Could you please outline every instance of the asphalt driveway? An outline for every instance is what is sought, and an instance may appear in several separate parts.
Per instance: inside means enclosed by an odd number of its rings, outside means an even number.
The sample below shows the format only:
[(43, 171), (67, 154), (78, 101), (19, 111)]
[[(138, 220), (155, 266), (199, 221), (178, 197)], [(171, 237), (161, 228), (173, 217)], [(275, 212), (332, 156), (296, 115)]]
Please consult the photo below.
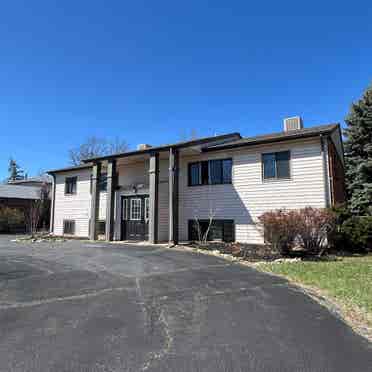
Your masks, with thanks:
[(0, 372), (94, 371), (101, 372), (126, 371), (193, 372), (274, 371), (365, 372), (372, 371), (372, 347), (331, 313), (285, 281), (217, 258), (158, 247), (147, 247), (135, 245), (113, 245), (76, 241), (60, 243), (38, 243), (28, 244), (11, 242), (5, 237), (0, 237)]

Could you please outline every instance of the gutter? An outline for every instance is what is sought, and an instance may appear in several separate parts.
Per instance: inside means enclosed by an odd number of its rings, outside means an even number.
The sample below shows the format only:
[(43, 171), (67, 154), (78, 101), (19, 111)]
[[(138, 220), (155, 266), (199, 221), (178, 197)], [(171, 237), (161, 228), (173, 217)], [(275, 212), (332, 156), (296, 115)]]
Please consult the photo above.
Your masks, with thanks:
[(52, 188), (53, 186), (52, 197), (51, 215), (50, 218), (50, 228), (49, 226), (50, 233), (53, 233), (54, 231), (54, 224), (55, 208), (55, 204), (56, 186), (56, 177), (54, 173), (52, 173), (53, 181)]
[[(332, 205), (331, 188), (329, 170), (329, 166), (327, 166), (327, 162), (328, 152), (325, 151), (326, 141), (328, 141), (328, 135), (324, 136), (323, 134), (320, 134), (321, 149), (321, 153), (323, 162), (323, 173), (325, 192), (325, 207), (328, 208)], [(327, 150), (328, 148), (328, 143), (327, 145)], [(329, 158), (328, 161), (329, 163)]]

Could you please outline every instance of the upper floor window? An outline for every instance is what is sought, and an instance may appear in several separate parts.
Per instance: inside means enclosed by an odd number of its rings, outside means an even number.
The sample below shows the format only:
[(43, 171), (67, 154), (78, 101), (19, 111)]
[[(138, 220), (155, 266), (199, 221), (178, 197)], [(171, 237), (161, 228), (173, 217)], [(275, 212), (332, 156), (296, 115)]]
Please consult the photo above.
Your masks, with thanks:
[[(98, 184), (98, 188), (100, 192), (106, 192), (107, 190), (107, 173), (101, 173)], [(93, 180), (93, 176), (91, 174), (90, 179), (90, 193), (92, 193)]]
[(211, 160), (197, 162), (189, 164), (188, 173), (188, 182), (189, 186), (219, 184), (232, 184), (232, 159), (215, 159)]
[(103, 191), (103, 192), (107, 191), (107, 173), (101, 173), (100, 179), (99, 182), (99, 191)]
[(290, 151), (281, 151), (283, 152), (266, 153), (262, 154), (263, 180), (278, 179), (286, 179), (290, 178)]
[(76, 176), (74, 177), (66, 177), (65, 180), (65, 194), (76, 194), (77, 190), (77, 178)]

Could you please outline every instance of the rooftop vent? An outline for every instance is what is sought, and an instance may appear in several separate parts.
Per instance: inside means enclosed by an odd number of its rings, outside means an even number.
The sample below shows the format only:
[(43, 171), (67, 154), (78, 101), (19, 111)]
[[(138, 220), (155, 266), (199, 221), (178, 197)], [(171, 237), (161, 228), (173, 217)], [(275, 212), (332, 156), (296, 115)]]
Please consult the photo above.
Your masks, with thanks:
[(138, 144), (137, 146), (137, 150), (145, 150), (151, 148), (152, 146), (148, 144)]
[(294, 116), (296, 117), (285, 118), (284, 121), (284, 131), (286, 132), (294, 130), (298, 130), (303, 128), (303, 122), (301, 117), (299, 116)]

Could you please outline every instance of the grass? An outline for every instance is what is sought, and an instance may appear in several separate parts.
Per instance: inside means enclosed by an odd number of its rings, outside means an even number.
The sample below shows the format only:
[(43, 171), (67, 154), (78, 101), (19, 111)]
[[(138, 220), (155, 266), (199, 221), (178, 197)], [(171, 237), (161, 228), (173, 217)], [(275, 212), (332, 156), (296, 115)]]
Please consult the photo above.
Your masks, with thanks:
[(358, 327), (358, 323), (364, 323), (367, 327), (372, 327), (372, 255), (366, 255), (368, 256), (346, 257), (336, 261), (280, 263), (267, 263), (260, 265), (260, 269), (285, 277), (291, 281), (306, 287), (310, 287), (320, 294), (333, 300), (339, 305), (345, 318)]

